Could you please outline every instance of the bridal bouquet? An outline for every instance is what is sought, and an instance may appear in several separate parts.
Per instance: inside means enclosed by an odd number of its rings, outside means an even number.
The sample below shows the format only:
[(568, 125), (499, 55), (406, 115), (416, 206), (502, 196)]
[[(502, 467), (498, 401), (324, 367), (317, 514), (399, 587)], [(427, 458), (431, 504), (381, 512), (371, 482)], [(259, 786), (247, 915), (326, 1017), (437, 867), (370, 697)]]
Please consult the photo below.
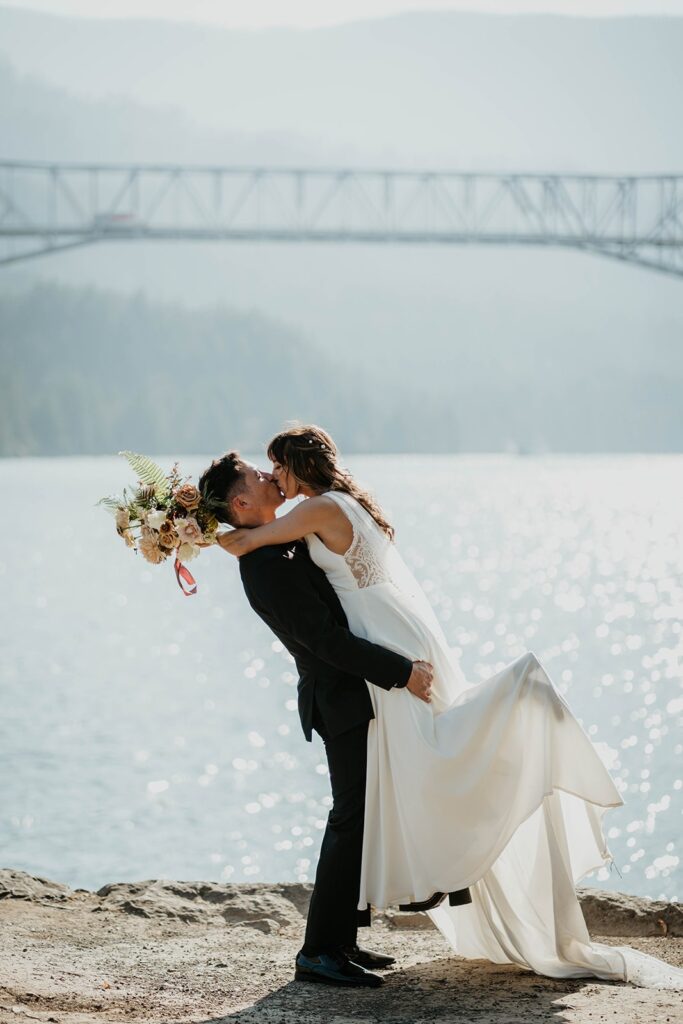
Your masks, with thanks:
[[(125, 457), (138, 477), (137, 485), (130, 494), (125, 487), (122, 497), (115, 495), (104, 497), (98, 503), (114, 514), (117, 533), (128, 546), (141, 553), (148, 562), (158, 565), (174, 555), (174, 566), (179, 586), (186, 596), (196, 593), (197, 587), (193, 577), (182, 563), (197, 557), (202, 547), (215, 543), (218, 522), (206, 501), (188, 478), (182, 479), (176, 462), (168, 474), (147, 456), (128, 451), (118, 452)], [(182, 580), (189, 585), (189, 590), (184, 589)]]

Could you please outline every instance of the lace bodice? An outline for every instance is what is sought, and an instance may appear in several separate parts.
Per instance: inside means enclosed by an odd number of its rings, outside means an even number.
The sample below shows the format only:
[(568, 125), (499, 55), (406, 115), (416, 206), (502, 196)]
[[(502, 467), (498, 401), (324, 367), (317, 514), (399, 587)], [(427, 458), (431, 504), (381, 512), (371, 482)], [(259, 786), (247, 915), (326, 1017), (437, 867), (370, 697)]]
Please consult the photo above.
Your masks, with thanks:
[(385, 582), (389, 579), (389, 575), (379, 555), (365, 536), (354, 529), (354, 535), (350, 547), (343, 556), (356, 581), (359, 588), (363, 588)]
[(337, 503), (350, 521), (353, 532), (353, 539), (345, 554), (338, 554), (329, 550), (314, 533), (305, 537), (313, 561), (325, 571), (337, 590), (363, 589), (392, 581), (389, 563), (391, 541), (370, 515), (355, 498), (345, 492), (329, 491), (325, 494)]

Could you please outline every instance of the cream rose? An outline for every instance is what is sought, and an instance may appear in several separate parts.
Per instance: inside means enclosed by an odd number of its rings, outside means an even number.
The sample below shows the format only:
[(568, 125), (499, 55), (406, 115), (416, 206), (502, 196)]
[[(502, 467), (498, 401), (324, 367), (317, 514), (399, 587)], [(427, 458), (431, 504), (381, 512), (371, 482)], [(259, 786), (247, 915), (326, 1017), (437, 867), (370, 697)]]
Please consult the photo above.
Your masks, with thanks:
[(174, 525), (182, 543), (187, 544), (194, 545), (203, 539), (202, 531), (197, 521), (194, 517), (176, 519)]
[(159, 530), (161, 526), (166, 520), (166, 511), (162, 509), (151, 512), (147, 514), (147, 523), (154, 529)]
[(190, 543), (182, 543), (178, 549), (177, 556), (181, 562), (187, 562), (197, 557), (201, 553), (201, 548)]

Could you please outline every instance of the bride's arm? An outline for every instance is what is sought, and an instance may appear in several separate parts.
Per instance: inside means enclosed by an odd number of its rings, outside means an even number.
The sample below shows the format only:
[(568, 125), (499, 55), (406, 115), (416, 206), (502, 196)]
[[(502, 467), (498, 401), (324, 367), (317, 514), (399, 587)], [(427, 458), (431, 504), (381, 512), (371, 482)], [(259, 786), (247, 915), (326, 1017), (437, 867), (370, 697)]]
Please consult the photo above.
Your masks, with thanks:
[(239, 557), (263, 546), (286, 543), (301, 538), (307, 534), (318, 532), (333, 523), (341, 513), (336, 503), (324, 496), (317, 496), (302, 501), (291, 511), (269, 523), (255, 528), (240, 528), (224, 532), (217, 537), (217, 543), (231, 554)]

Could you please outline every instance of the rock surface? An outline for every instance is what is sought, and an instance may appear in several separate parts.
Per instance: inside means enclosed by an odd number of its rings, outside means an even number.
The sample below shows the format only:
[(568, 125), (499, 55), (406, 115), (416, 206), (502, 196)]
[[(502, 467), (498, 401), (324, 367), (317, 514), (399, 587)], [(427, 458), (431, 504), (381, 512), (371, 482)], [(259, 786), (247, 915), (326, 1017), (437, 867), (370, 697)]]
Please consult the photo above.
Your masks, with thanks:
[[(301, 943), (312, 885), (158, 880), (108, 883), (95, 893), (10, 869), (0, 870), (0, 1023), (35, 1020), (63, 1024), (115, 1024), (119, 1021), (153, 1024), (181, 1024), (192, 1021), (249, 1024), (327, 1024), (331, 1021), (458, 1024), (540, 1024), (552, 1020), (568, 1024), (592, 1024), (599, 1019), (656, 1024), (678, 1020), (682, 995), (591, 979), (553, 980), (512, 965), (456, 957), (426, 915), (407, 915), (391, 910), (373, 915), (372, 928), (359, 931), (360, 944), (391, 953), (397, 960), (381, 989), (352, 991), (293, 982), (293, 959)], [(578, 891), (591, 934), (618, 945), (627, 943), (683, 967), (682, 906), (584, 888)]]
[(299, 908), (307, 906), (309, 896), (307, 892), (297, 892), (292, 899), (287, 893), (287, 889), (301, 889), (303, 886), (275, 886), (264, 883), (231, 885), (208, 882), (150, 880), (134, 883), (111, 883), (98, 890), (96, 895), (101, 901), (93, 910), (116, 910), (148, 918), (170, 918), (189, 923), (207, 922), (213, 918), (220, 918), (228, 924), (242, 924), (258, 927), (262, 930), (277, 931), (279, 927), (297, 921), (301, 915)]
[[(226, 884), (198, 881), (151, 880), (109, 883), (94, 893), (84, 889), (72, 890), (66, 885), (13, 869), (0, 869), (0, 898), (24, 899), (41, 905), (55, 905), (80, 896), (88, 896), (92, 901), (92, 911), (118, 911), (152, 919), (168, 918), (187, 923), (206, 923), (213, 918), (220, 918), (228, 924), (252, 924), (269, 920), (275, 931), (282, 925), (298, 923), (306, 914), (313, 885), (304, 883), (238, 883)], [(592, 935), (642, 937), (683, 936), (683, 904), (658, 901), (622, 893), (579, 887), (577, 891), (589, 931)], [(375, 915), (394, 928), (430, 929), (434, 927), (426, 914), (403, 914), (395, 909)]]
[(25, 872), (11, 869), (0, 869), (0, 899), (7, 898), (22, 899), (41, 904), (52, 904), (66, 901), (75, 893), (82, 890), (73, 890), (66, 885), (37, 876), (33, 876)]
[(585, 887), (576, 889), (590, 935), (630, 937), (641, 936), (683, 936), (683, 905), (679, 903), (669, 903), (661, 901), (654, 901), (624, 893), (603, 891)]

